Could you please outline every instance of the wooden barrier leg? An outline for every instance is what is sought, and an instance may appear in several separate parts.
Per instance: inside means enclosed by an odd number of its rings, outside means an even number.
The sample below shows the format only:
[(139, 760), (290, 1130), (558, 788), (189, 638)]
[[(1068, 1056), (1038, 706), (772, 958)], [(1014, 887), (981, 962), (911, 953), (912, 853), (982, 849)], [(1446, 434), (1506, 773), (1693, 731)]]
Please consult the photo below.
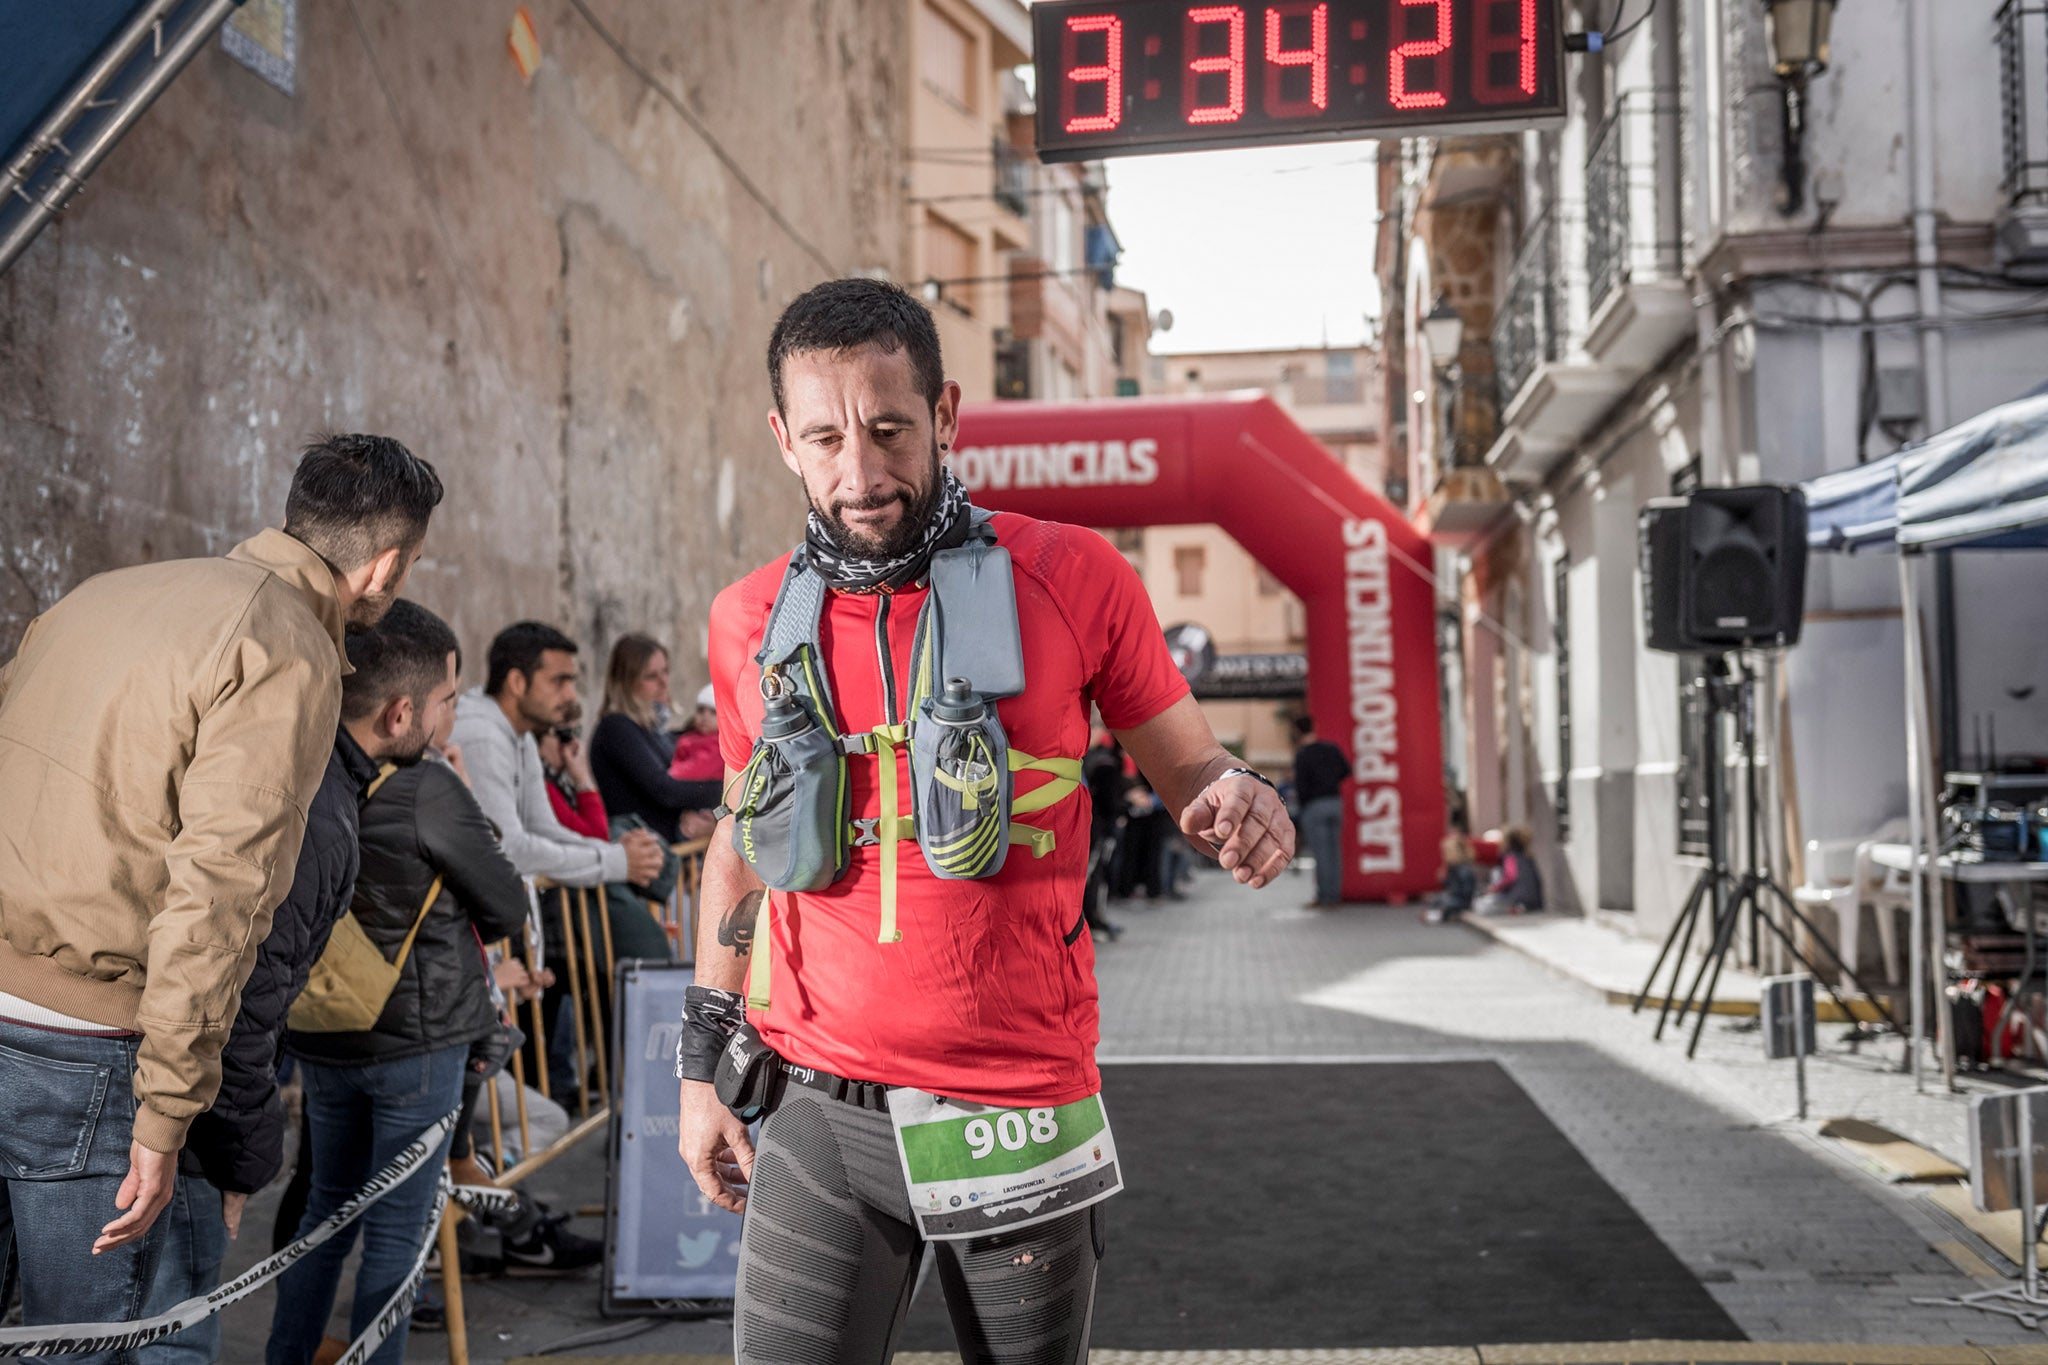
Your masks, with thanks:
[(451, 1200), (444, 1211), (438, 1234), (449, 1351), (450, 1365), (468, 1365), (469, 1357), (466, 1334), (458, 1244), (456, 1231), (458, 1222), (465, 1211)]
[[(591, 1035), (601, 1093), (608, 1105), (611, 1096), (608, 1068), (609, 1034), (605, 1027), (603, 1004), (605, 996), (598, 977), (596, 956), (591, 934), (589, 907), (586, 890), (578, 889), (579, 922)], [(598, 911), (608, 924), (608, 905), (604, 887), (597, 888)]]
[[(513, 1077), (515, 1081), (515, 1107), (520, 1136), (520, 1160), (524, 1161), (531, 1156), (533, 1150), (530, 1132), (528, 1106), (522, 1054), (515, 1050), (511, 1059)], [(505, 1168), (502, 1163), (498, 1169), (500, 1175)]]
[(493, 1151), (493, 1172), (505, 1169), (501, 1105), (496, 1082), (498, 1077), (494, 1075), (486, 1082), (488, 1095)]
[(571, 907), (571, 888), (562, 887), (557, 901), (563, 920), (564, 958), (563, 965), (568, 978), (572, 1002), (572, 1021), (576, 1061), (575, 1095), (579, 1115), (588, 1116), (587, 1084), (589, 1071), (584, 1012), (584, 995), (577, 949), (578, 936)]
[(602, 938), (604, 953), (603, 959), (604, 967), (604, 979), (608, 982), (615, 982), (617, 961), (613, 936), (608, 913), (598, 917)]
[[(503, 1119), (495, 1076), (488, 1081), (488, 1098), (493, 1149), (494, 1171), (504, 1170)], [(498, 960), (510, 960), (512, 956), (509, 937), (500, 941), (491, 948)], [(507, 1015), (516, 1020), (516, 1005), (508, 1004)], [(515, 1052), (513, 1061), (518, 1060)]]
[[(531, 1033), (534, 1042), (538, 1065), (537, 1087), (544, 1098), (551, 1098), (548, 1057), (543, 1005), (544, 993), (535, 995), (530, 1001), (532, 1026)], [(528, 933), (529, 960), (539, 960), (530, 939), (533, 931), (529, 926)], [(522, 1121), (524, 1116), (522, 1091)]]

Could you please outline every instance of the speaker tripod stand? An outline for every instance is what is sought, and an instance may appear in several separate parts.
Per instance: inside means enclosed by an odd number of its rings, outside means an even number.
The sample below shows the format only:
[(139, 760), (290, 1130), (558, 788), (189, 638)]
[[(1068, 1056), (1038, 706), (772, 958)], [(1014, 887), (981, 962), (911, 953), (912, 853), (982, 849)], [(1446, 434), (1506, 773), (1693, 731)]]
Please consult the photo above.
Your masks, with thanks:
[[(1756, 756), (1755, 675), (1746, 657), (1740, 657), (1732, 680), (1728, 654), (1707, 654), (1699, 682), (1708, 704), (1703, 708), (1703, 756), (1708, 776), (1706, 808), (1710, 862), (1698, 875), (1632, 1008), (1641, 1012), (1669, 959), (1671, 980), (1662, 994), (1654, 1037), (1660, 1040), (1672, 1017), (1685, 962), (1701, 924), (1703, 910), (1711, 907), (1712, 937), (1675, 1014), (1681, 1028), (1688, 1012), (1698, 1009), (1686, 1055), (1695, 1056), (1728, 954), (1741, 927), (1747, 925), (1751, 962), (1760, 962), (1763, 930), (1775, 936), (1792, 960), (1820, 981), (1825, 979), (1814, 960), (1770, 910), (1775, 904), (1824, 952), (1843, 980), (1871, 1004), (1895, 1033), (1902, 1030), (1885, 1005), (1871, 994), (1762, 863)], [(1738, 721), (1745, 797), (1745, 869), (1737, 875), (1728, 863), (1721, 723), (1723, 714), (1733, 714)], [(1825, 987), (1846, 1020), (1858, 1018), (1832, 980)]]

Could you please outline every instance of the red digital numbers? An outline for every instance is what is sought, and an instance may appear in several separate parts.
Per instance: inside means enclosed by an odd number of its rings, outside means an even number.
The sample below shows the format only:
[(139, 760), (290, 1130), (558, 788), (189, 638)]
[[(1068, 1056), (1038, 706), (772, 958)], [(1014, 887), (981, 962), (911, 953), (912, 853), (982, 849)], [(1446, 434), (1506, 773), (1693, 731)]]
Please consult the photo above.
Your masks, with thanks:
[[(1267, 7), (1265, 18), (1265, 73), (1263, 101), (1266, 114), (1277, 117), (1304, 116), (1328, 109), (1328, 4), (1295, 0)], [(1287, 99), (1282, 92), (1282, 78), (1290, 68), (1307, 67), (1310, 91), (1306, 99)], [(1283, 24), (1286, 19), (1306, 16), (1309, 21), (1309, 47), (1289, 48), (1283, 47)]]
[(1039, 0), (1033, 21), (1039, 61), (1041, 151), (1056, 159), (1076, 159), (1093, 148), (1155, 150), (1174, 145), (1227, 145), (1455, 125), (1516, 125), (1557, 117), (1561, 108), (1560, 0), (1120, 0)]
[[(1453, 43), (1453, 21), (1451, 0), (1397, 0), (1394, 12), (1397, 34), (1406, 23), (1409, 10), (1429, 5), (1435, 9), (1436, 31), (1434, 38), (1409, 40), (1394, 46), (1389, 57), (1389, 99), (1395, 108), (1405, 110), (1444, 107), (1448, 102), (1448, 63), (1442, 59)], [(1410, 87), (1409, 63), (1420, 59), (1432, 59), (1436, 88), (1416, 89)]]
[[(1202, 28), (1219, 24), (1227, 28), (1227, 53), (1210, 56), (1193, 56), (1186, 65), (1190, 77), (1183, 82), (1183, 117), (1189, 125), (1233, 123), (1243, 115), (1245, 104), (1245, 15), (1241, 6), (1211, 5), (1188, 9), (1184, 24), (1184, 52), (1195, 55), (1201, 51)], [(1226, 77), (1224, 102), (1217, 105), (1200, 103), (1200, 76), (1219, 73)]]
[[(1473, 97), (1483, 104), (1523, 103), (1537, 95), (1537, 0), (1479, 0), (1477, 36), (1473, 46)], [(1514, 84), (1502, 84), (1494, 74), (1494, 56), (1511, 52), (1516, 55)], [(1510, 4), (1519, 8), (1515, 32), (1510, 36), (1495, 32), (1498, 11)]]
[[(1115, 130), (1121, 122), (1123, 98), (1122, 93), (1123, 50), (1121, 20), (1112, 15), (1078, 15), (1069, 17), (1065, 23), (1062, 67), (1066, 74), (1061, 93), (1063, 124), (1067, 133), (1101, 132)], [(1106, 46), (1105, 59), (1100, 65), (1077, 65), (1080, 34), (1103, 33)], [(1077, 86), (1101, 84), (1105, 111), (1098, 115), (1081, 115), (1076, 112)]]

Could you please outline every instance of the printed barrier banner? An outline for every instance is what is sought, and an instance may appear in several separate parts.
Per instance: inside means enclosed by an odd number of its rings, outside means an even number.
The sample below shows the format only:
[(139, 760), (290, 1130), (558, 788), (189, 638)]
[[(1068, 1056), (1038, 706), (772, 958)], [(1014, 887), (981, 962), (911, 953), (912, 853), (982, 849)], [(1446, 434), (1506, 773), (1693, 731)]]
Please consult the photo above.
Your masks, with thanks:
[(679, 1100), (674, 1060), (685, 991), (694, 979), (690, 966), (629, 960), (619, 965), (615, 992), (615, 1071), (620, 1089), (612, 1129), (611, 1170), (602, 1310), (608, 1315), (698, 1316), (727, 1310), (734, 1295), (741, 1233), (741, 1218), (715, 1206), (700, 1191), (678, 1152)]

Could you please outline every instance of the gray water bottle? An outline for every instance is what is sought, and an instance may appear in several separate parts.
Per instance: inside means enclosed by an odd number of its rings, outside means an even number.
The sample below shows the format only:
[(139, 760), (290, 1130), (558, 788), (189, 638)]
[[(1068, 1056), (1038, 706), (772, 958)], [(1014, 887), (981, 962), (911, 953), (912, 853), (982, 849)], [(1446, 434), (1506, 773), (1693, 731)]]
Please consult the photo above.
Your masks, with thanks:
[(968, 734), (971, 728), (981, 725), (988, 715), (987, 704), (966, 678), (948, 678), (942, 695), (933, 703), (933, 719), (955, 730), (941, 747), (937, 759), (938, 768), (956, 781), (966, 785), (968, 790), (989, 781), (994, 772), (990, 764), (976, 758)]
[(774, 743), (784, 742), (809, 733), (816, 726), (807, 710), (798, 704), (793, 692), (785, 689), (766, 697), (760, 733), (762, 739)]

